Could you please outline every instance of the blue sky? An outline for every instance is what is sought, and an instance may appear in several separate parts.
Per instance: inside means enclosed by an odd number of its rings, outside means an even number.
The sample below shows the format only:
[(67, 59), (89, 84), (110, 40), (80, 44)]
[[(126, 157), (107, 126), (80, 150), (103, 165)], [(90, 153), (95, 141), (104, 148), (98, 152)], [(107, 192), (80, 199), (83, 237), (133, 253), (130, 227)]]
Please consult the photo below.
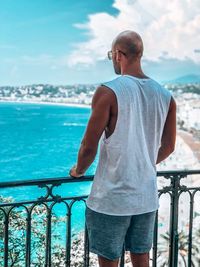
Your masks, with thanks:
[(140, 0), (136, 1), (130, 0), (78, 0), (74, 1), (66, 0), (0, 0), (0, 55), (1, 59), (0, 72), (0, 85), (20, 85), (38, 83), (65, 84), (86, 83), (98, 83), (115, 77), (111, 63), (106, 58), (106, 54), (114, 37), (121, 31), (131, 29), (138, 31), (144, 40), (145, 50), (143, 64), (146, 74), (160, 81), (173, 79), (180, 76), (192, 73), (200, 75), (200, 56), (198, 44), (200, 43), (199, 19), (200, 5), (197, 1), (178, 0), (174, 1), (162, 1), (152, 0), (151, 6), (147, 0)]

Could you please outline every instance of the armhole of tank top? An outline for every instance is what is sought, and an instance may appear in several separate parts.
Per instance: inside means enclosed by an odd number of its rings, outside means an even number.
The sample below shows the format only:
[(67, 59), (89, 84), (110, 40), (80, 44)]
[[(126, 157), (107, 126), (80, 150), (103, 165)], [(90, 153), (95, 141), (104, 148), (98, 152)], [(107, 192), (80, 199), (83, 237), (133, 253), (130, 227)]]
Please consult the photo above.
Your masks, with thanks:
[(163, 127), (163, 129), (165, 124), (169, 111), (172, 98), (172, 94), (169, 92), (167, 92), (167, 95), (169, 95), (169, 99), (167, 105), (165, 117)]
[(169, 99), (168, 103), (167, 114), (168, 114), (170, 107), (170, 106), (172, 99), (172, 95), (168, 90)]
[(115, 94), (117, 102), (118, 111), (117, 118), (114, 130), (112, 134), (107, 138), (106, 139), (105, 130), (103, 136), (102, 141), (107, 144), (110, 143), (118, 128), (119, 122), (119, 116), (120, 112), (119, 111), (120, 109), (119, 98), (116, 92), (113, 88), (109, 87), (109, 85), (105, 83), (106, 84), (101, 84), (101, 85), (106, 87), (111, 90), (113, 90), (111, 91)]

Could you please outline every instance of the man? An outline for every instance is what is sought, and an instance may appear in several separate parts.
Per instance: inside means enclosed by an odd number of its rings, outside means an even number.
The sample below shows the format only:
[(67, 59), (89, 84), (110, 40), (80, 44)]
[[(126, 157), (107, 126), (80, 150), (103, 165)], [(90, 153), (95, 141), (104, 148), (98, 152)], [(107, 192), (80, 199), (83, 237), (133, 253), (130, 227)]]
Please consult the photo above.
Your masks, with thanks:
[(141, 37), (136, 32), (126, 31), (119, 34), (112, 43), (112, 50), (108, 52), (108, 58), (112, 59), (115, 72), (121, 76), (98, 87), (92, 99), (92, 112), (78, 155), (78, 163), (70, 170), (70, 175), (74, 177), (82, 176), (93, 161), (97, 152), (98, 144), (100, 139), (100, 156), (91, 191), (86, 203), (86, 222), (89, 238), (90, 251), (97, 254), (100, 267), (117, 267), (124, 245), (126, 250), (130, 252), (131, 261), (134, 267), (149, 267), (149, 254), (152, 244), (155, 215), (159, 205), (156, 177), (156, 165), (165, 159), (174, 151), (176, 135), (176, 104), (171, 94), (158, 83), (144, 74), (141, 67), (141, 58), (143, 54), (143, 43)]

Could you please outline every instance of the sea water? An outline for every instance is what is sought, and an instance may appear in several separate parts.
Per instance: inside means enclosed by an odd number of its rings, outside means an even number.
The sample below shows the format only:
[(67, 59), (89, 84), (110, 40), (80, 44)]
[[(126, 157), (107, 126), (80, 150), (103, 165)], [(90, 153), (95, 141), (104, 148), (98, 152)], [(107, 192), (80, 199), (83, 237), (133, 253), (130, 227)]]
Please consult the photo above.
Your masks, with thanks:
[[(0, 104), (0, 182), (31, 180), (43, 178), (65, 177), (69, 176), (69, 170), (77, 161), (78, 150), (86, 129), (87, 123), (91, 112), (90, 108), (72, 106), (24, 103), (2, 102)], [(28, 201), (31, 199), (36, 199), (41, 196), (45, 196), (46, 188), (30, 187), (19, 187), (0, 189), (0, 194), (4, 197), (12, 196), (17, 201)], [(88, 195), (90, 191), (92, 182), (77, 183), (67, 184), (54, 188), (53, 193), (64, 197)], [(84, 228), (84, 202), (78, 202), (74, 204), (72, 211), (72, 233), (78, 232)], [(61, 203), (55, 205), (53, 211), (60, 216), (66, 216), (67, 211), (65, 205)], [(96, 168), (98, 155), (86, 174), (94, 174)]]

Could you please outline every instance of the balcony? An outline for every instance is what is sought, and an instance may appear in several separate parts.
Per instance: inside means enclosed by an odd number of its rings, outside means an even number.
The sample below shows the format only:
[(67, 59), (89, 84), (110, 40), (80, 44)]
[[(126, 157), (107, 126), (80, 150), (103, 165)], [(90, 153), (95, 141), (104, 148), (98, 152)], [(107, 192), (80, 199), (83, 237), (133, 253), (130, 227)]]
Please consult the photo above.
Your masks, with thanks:
[[(0, 267), (20, 267), (24, 266), (53, 267), (97, 266), (97, 260), (94, 254), (89, 253), (89, 244), (85, 225), (84, 216), (85, 201), (88, 197), (88, 193), (80, 196), (78, 188), (76, 195), (72, 195), (70, 189), (80, 183), (84, 191), (93, 180), (93, 176), (87, 176), (77, 180), (69, 177), (42, 179), (0, 183)], [(196, 208), (196, 203), (200, 198), (200, 186), (190, 187), (186, 185), (191, 176), (196, 177), (200, 174), (200, 170), (184, 170), (182, 171), (162, 171), (157, 173), (158, 179), (166, 180), (167, 185), (163, 185), (158, 192), (161, 203), (164, 198), (165, 206), (161, 205), (156, 217), (153, 247), (151, 253), (151, 266), (156, 267), (166, 266), (173, 267), (182, 266), (195, 267), (200, 266), (200, 214)], [(128, 254), (123, 251), (123, 255), (120, 260), (120, 267), (125, 266), (131, 266), (126, 263)], [(8, 196), (16, 196), (16, 199), (11, 198)], [(169, 212), (169, 216), (165, 213)], [(60, 208), (55, 209), (56, 206)]]

